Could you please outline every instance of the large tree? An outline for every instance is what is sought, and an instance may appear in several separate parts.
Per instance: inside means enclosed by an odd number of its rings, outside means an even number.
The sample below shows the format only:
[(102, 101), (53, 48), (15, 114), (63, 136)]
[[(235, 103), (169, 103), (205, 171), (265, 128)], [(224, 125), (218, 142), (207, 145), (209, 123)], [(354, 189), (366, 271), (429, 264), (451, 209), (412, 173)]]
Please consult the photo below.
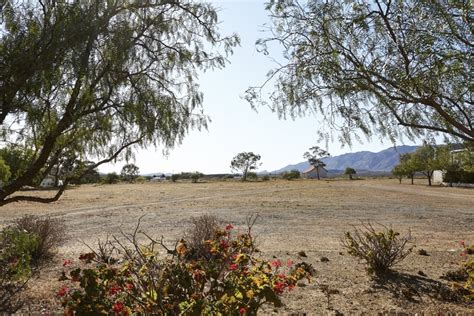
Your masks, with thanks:
[(308, 160), (309, 164), (314, 167), (317, 173), (317, 179), (320, 180), (320, 168), (322, 168), (326, 166), (326, 165), (322, 160), (323, 158), (328, 157), (330, 156), (329, 152), (323, 149), (318, 146), (313, 146), (308, 151), (304, 153), (303, 157)]
[(64, 184), (53, 198), (11, 195), (38, 177), (46, 174), (60, 161), (97, 161), (87, 168), (91, 170), (101, 164), (123, 157), (129, 158), (133, 147), (159, 145), (166, 149), (180, 142), (190, 128), (204, 128), (208, 120), (201, 110), (202, 96), (196, 83), (198, 71), (223, 67), (226, 63), (226, 57), (238, 43), (238, 36), (223, 37), (219, 34), (217, 28), (219, 22), (216, 11), (210, 4), (187, 0), (115, 0), (111, 1), (51, 0), (32, 0), (0, 1), (0, 123), (2, 127), (1, 140), (32, 149), (34, 154), (30, 159), (26, 169), (0, 190), (0, 205), (21, 200), (48, 202), (57, 200), (69, 182), (80, 175), (76, 171), (66, 175)]
[[(257, 45), (267, 54), (275, 50), (275, 41), (283, 48), (283, 60), (276, 58), (280, 65), (268, 74), (268, 78), (262, 86), (249, 88), (245, 96), (253, 106), (267, 102), (281, 116), (294, 116), (316, 113), (322, 115), (322, 131), (328, 127), (338, 130), (342, 141), (350, 144), (358, 129), (368, 136), (378, 133), (394, 141), (404, 133), (412, 139), (423, 135), (439, 133), (472, 142), (474, 138), (473, 63), (474, 37), (473, 2), (462, 0), (445, 1), (359, 0), (352, 1), (340, 0), (329, 1), (319, 0), (270, 0), (267, 5), (272, 21), (270, 37), (258, 41)], [(265, 86), (271, 88), (268, 101)]]
[(242, 171), (242, 181), (246, 181), (249, 172), (257, 169), (260, 164), (259, 162), (261, 158), (261, 156), (252, 152), (243, 152), (238, 154), (232, 159), (231, 164), (231, 170)]

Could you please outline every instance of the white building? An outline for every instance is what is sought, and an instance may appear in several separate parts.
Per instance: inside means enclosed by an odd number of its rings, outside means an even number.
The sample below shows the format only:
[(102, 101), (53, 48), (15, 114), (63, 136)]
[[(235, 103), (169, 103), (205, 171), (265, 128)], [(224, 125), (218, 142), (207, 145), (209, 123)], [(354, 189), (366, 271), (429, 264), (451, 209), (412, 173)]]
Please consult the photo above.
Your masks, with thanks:
[[(55, 177), (50, 175), (48, 176), (47, 176), (41, 181), (40, 186), (42, 188), (51, 188), (55, 186)], [(57, 186), (61, 186), (63, 185), (63, 181), (62, 180), (58, 180)]]
[(157, 175), (153, 176), (150, 180), (152, 182), (161, 182), (166, 181), (166, 175), (164, 174), (160, 174), (162, 175)]
[(40, 186), (42, 188), (50, 188), (54, 187), (55, 183), (55, 180), (53, 176), (47, 176), (41, 181)]

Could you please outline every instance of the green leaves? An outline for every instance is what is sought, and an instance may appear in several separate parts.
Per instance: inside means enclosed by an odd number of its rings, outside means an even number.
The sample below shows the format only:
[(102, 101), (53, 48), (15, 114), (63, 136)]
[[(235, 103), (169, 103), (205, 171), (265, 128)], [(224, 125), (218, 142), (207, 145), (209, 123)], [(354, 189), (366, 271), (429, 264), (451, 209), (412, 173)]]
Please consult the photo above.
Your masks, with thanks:
[(191, 128), (205, 128), (209, 119), (201, 111), (203, 98), (197, 86), (198, 70), (210, 70), (225, 67), (227, 57), (239, 41), (237, 35), (223, 36), (218, 33), (218, 17), (213, 5), (191, 1), (98, 1), (47, 2), (42, 5), (28, 1), (16, 1), (8, 20), (6, 31), (0, 35), (0, 76), (2, 83), (0, 90), (0, 123), (15, 121), (20, 128), (5, 133), (3, 140), (33, 148), (37, 155), (0, 195), (1, 204), (11, 201), (8, 197), (28, 181), (56, 163), (52, 156), (76, 156), (86, 160), (97, 159), (101, 165), (111, 159), (127, 158), (130, 146), (137, 145), (143, 147), (157, 145), (167, 149), (179, 144)]
[(241, 171), (243, 176), (242, 180), (246, 182), (248, 172), (254, 170), (256, 170), (261, 163), (259, 163), (261, 156), (252, 152), (242, 152), (237, 155), (232, 159), (231, 164), (231, 169), (234, 170)]
[(273, 73), (269, 74), (264, 85), (248, 88), (246, 98), (253, 107), (271, 102), (271, 107), (280, 117), (305, 115), (317, 113), (322, 123), (320, 131), (340, 134), (341, 141), (350, 144), (357, 135), (354, 131), (359, 131), (368, 136), (376, 133), (393, 141), (404, 133), (411, 139), (431, 133), (440, 133), (469, 141), (474, 141), (474, 128), (470, 115), (472, 104), (472, 94), (468, 85), (472, 71), (472, 19), (465, 15), (473, 8), (469, 1), (454, 1), (446, 3), (423, 1), (417, 3), (398, 1), (369, 3), (365, 1), (325, 1), (317, 0), (305, 1), (292, 0), (288, 1), (270, 1), (266, 6), (272, 19), (272, 36), (258, 40), (257, 45), (268, 55), (267, 48), (275, 41), (283, 47), (283, 56), (287, 62), (283, 66), (279, 64)]

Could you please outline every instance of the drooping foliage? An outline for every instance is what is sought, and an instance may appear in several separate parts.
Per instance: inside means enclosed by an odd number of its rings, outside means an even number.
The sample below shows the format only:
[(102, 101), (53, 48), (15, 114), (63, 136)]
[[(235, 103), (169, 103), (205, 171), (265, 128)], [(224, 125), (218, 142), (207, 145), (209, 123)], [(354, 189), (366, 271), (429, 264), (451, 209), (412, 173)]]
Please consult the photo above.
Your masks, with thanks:
[(62, 0), (20, 1), (1, 1), (0, 64), (0, 123), (2, 127), (1, 140), (31, 149), (33, 153), (26, 166), (0, 193), (0, 204), (23, 200), (48, 202), (56, 200), (70, 181), (82, 175), (72, 172), (64, 175), (64, 186), (55, 197), (48, 199), (18, 195), (10, 197), (15, 192), (55, 166), (60, 159), (70, 161), (96, 161), (90, 166), (91, 170), (102, 164), (131, 154), (132, 147), (159, 145), (166, 149), (180, 142), (190, 128), (204, 128), (208, 120), (201, 110), (203, 98), (196, 82), (198, 71), (224, 67), (228, 55), (239, 41), (237, 36), (221, 36), (218, 32), (218, 19), (216, 11), (211, 4), (185, 0), (174, 1), (164, 0), (66, 1)]
[(321, 119), (320, 131), (321, 137), (331, 137), (328, 127), (339, 135), (341, 141), (350, 144), (354, 138), (359, 138), (358, 130), (369, 137), (375, 133), (394, 141), (404, 133), (412, 139), (428, 133), (439, 133), (472, 142), (474, 137), (472, 64), (473, 66), (474, 30), (472, 1), (402, 1), (376, 0), (372, 1), (272, 0), (266, 4), (273, 23), (270, 27), (271, 35), (257, 42), (258, 48), (266, 54), (273, 54), (277, 45), (283, 48), (283, 60), (278, 59), (278, 67), (270, 72), (264, 85), (247, 89), (246, 98), (253, 106), (267, 104), (282, 117), (317, 113)]

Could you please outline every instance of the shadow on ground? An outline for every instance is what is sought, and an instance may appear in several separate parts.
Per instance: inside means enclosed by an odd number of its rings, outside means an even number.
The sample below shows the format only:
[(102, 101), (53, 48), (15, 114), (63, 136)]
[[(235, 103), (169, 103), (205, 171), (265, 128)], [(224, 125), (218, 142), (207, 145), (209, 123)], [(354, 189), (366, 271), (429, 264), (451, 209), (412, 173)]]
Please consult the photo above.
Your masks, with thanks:
[(413, 275), (405, 273), (392, 271), (388, 274), (374, 277), (373, 290), (385, 290), (392, 294), (395, 298), (407, 300), (414, 303), (421, 303), (426, 302), (426, 299), (444, 302), (453, 302), (453, 303), (462, 301), (462, 293), (453, 289), (439, 281), (431, 279), (427, 277), (418, 275)]

